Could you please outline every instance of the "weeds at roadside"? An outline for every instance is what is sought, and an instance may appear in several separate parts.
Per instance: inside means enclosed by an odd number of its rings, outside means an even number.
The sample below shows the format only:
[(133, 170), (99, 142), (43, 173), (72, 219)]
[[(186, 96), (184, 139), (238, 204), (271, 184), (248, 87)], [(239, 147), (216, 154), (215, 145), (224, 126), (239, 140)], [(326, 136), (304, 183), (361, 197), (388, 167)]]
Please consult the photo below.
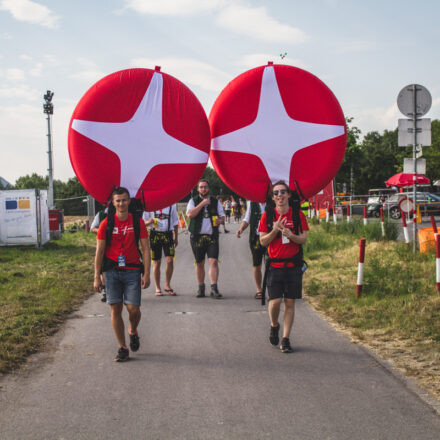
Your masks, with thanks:
[[(304, 253), (306, 260), (311, 260), (304, 278), (305, 293), (311, 298), (315, 307), (343, 327), (350, 330), (352, 335), (389, 356), (395, 353), (398, 365), (407, 372), (417, 369), (417, 377), (423, 375), (433, 394), (440, 398), (440, 382), (438, 378), (440, 367), (440, 296), (436, 291), (435, 268), (435, 256), (433, 252), (426, 254), (414, 253), (403, 243), (381, 240), (381, 229), (379, 223), (368, 225), (366, 229), (361, 222), (354, 221), (352, 225), (335, 229), (335, 225), (323, 223), (311, 227)], [(367, 236), (364, 271), (364, 284), (361, 298), (356, 299), (356, 287), (359, 246), (358, 238)], [(397, 236), (397, 225), (390, 223), (387, 236)], [(401, 352), (405, 352), (405, 359), (402, 360)]]
[(53, 333), (66, 314), (74, 310), (81, 301), (91, 293), (91, 280), (93, 276), (93, 258), (96, 236), (83, 232), (72, 234), (64, 233), (62, 239), (49, 242), (41, 250), (30, 247), (0, 247), (0, 258), (2, 263), (0, 269), (0, 277), (3, 281), (0, 293), (0, 375), (18, 367), (28, 355), (36, 351), (44, 342), (48, 335)]

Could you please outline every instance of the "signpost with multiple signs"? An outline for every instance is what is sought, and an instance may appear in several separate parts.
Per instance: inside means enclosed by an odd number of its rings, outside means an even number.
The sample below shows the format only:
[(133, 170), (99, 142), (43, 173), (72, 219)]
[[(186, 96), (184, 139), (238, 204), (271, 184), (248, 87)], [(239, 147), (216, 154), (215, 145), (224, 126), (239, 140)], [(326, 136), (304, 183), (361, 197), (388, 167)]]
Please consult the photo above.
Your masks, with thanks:
[[(404, 147), (413, 146), (413, 159), (405, 159), (407, 166), (414, 177), (413, 188), (413, 200), (416, 201), (416, 195), (417, 187), (416, 174), (421, 173), (419, 169), (423, 164), (416, 159), (422, 155), (422, 146), (427, 146), (431, 145), (431, 119), (421, 118), (430, 110), (432, 103), (431, 93), (423, 86), (416, 84), (412, 84), (403, 88), (400, 92), (397, 99), (397, 103), (399, 110), (410, 119), (399, 119), (398, 126), (398, 145)], [(417, 248), (417, 224), (413, 221), (413, 251), (416, 252)], [(424, 166), (426, 170), (426, 160)]]

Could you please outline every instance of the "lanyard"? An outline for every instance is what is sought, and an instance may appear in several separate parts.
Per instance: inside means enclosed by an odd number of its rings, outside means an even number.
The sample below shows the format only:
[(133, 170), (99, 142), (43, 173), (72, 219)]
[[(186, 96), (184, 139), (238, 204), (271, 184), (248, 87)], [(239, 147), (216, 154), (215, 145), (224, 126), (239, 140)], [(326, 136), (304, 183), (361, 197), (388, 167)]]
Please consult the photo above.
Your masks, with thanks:
[(128, 220), (127, 218), (127, 223), (123, 229), (122, 226), (118, 226), (118, 230), (121, 237), (121, 245), (120, 250), (122, 255), (123, 244), (123, 240), (125, 240), (125, 237), (127, 233), (128, 225)]

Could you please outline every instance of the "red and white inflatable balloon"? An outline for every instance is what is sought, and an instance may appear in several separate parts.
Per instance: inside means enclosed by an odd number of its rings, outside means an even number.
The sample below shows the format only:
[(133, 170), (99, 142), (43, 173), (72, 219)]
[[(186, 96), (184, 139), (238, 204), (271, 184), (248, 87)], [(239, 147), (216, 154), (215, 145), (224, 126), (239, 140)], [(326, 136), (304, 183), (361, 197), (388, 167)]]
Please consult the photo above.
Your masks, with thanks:
[(74, 170), (83, 187), (100, 202), (106, 202), (115, 185), (127, 187), (132, 197), (140, 197), (142, 190), (146, 204), (145, 209), (150, 211), (171, 205), (189, 193), (203, 173), (209, 157), (210, 145), (209, 123), (203, 108), (194, 94), (182, 83), (175, 78), (162, 72), (156, 66), (156, 70), (144, 69), (129, 69), (113, 73), (100, 80), (87, 91), (78, 104), (71, 118), (68, 141), (70, 159)]
[(311, 197), (325, 187), (336, 174), (344, 157), (346, 145), (346, 128), (344, 115), (337, 100), (329, 88), (315, 76), (299, 68), (269, 63), (268, 65), (252, 69), (240, 75), (230, 82), (217, 98), (209, 117), (212, 141), (211, 148), (211, 160), (218, 174), (229, 187), (246, 199), (264, 202), (269, 181), (274, 183), (282, 178), (294, 189), (296, 180), (304, 197)]

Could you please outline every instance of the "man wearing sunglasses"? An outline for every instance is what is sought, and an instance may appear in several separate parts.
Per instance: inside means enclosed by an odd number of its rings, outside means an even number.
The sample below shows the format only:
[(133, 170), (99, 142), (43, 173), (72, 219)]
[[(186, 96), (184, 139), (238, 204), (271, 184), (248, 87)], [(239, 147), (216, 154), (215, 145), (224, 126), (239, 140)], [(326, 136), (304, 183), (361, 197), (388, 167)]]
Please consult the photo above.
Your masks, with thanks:
[[(302, 298), (302, 245), (306, 243), (308, 226), (305, 216), (301, 211), (294, 216), (293, 209), (289, 204), (291, 192), (287, 184), (283, 181), (279, 181), (272, 186), (271, 197), (275, 204), (272, 230), (268, 230), (267, 211), (262, 214), (259, 228), (261, 245), (267, 246), (270, 260), (267, 277), (267, 284), (269, 300), (268, 308), (271, 324), (269, 340), (272, 345), (278, 345), (280, 325), (278, 321), (282, 301), (284, 297), (283, 336), (280, 349), (283, 353), (289, 353), (293, 351), (289, 339), (294, 320), (295, 300)], [(299, 233), (295, 234), (294, 217), (299, 219), (301, 226), (296, 225)]]

